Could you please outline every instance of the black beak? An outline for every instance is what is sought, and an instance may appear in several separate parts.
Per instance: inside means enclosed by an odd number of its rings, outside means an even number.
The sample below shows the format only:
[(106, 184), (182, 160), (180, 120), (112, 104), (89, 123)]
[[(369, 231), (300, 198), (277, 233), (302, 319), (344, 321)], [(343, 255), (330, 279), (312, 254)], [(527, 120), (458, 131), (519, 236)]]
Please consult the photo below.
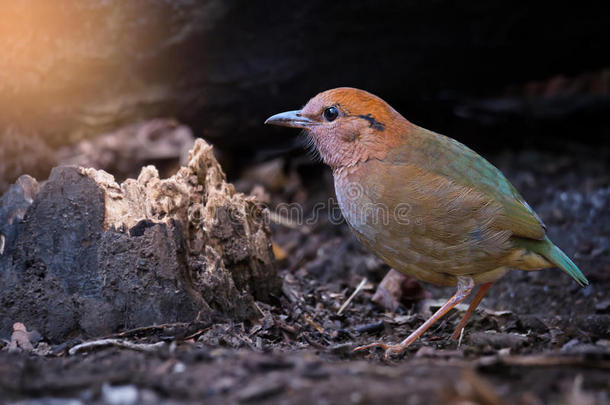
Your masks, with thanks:
[(294, 111), (290, 111), (277, 114), (270, 117), (265, 121), (265, 124), (268, 124), (280, 126), (300, 128), (306, 128), (313, 124), (313, 121), (306, 117), (301, 116), (301, 110), (296, 110)]

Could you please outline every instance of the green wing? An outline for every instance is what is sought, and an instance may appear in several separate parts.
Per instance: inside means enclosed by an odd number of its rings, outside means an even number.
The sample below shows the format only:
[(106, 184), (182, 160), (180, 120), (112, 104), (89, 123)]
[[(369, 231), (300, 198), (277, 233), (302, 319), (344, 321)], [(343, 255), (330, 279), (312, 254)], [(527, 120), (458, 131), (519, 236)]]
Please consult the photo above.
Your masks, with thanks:
[(418, 165), (425, 170), (442, 175), (457, 184), (471, 188), (489, 197), (490, 201), (499, 204), (503, 209), (503, 214), (494, 225), (502, 229), (510, 230), (513, 235), (532, 239), (543, 240), (546, 234), (546, 227), (537, 215), (525, 201), (514, 187), (498, 169), (477, 153), (459, 142), (447, 137), (422, 128), (418, 128), (412, 135), (412, 142), (392, 152), (391, 159), (398, 162), (403, 161)]

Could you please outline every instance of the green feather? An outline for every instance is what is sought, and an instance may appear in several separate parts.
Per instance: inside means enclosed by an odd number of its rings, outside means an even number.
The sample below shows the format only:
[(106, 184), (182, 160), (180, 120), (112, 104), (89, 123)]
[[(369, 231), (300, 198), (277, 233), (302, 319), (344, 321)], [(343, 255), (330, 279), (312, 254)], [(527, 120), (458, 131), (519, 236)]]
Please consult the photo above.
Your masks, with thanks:
[(415, 165), (426, 171), (444, 176), (454, 183), (471, 188), (486, 195), (490, 200), (502, 206), (506, 218), (502, 226), (506, 229), (511, 231), (513, 235), (540, 240), (544, 240), (546, 227), (504, 175), (488, 161), (466, 146), (455, 140), (417, 126), (411, 134), (412, 140), (401, 147), (395, 148), (386, 158), (393, 163), (406, 163)]
[(588, 280), (572, 260), (547, 237), (543, 240), (537, 240), (515, 237), (511, 238), (511, 240), (517, 247), (526, 249), (542, 256), (555, 265), (560, 269), (571, 276), (579, 285), (583, 287), (589, 284)]

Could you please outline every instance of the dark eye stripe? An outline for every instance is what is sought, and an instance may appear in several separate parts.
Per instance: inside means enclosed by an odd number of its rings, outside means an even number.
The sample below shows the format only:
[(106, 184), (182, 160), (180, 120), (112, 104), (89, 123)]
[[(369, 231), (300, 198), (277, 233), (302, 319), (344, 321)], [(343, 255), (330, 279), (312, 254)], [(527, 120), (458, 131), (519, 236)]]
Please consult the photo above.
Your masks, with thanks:
[(361, 118), (369, 122), (370, 127), (378, 131), (384, 131), (385, 127), (386, 126), (382, 123), (378, 121), (369, 113), (370, 114), (362, 115), (357, 115), (357, 117)]

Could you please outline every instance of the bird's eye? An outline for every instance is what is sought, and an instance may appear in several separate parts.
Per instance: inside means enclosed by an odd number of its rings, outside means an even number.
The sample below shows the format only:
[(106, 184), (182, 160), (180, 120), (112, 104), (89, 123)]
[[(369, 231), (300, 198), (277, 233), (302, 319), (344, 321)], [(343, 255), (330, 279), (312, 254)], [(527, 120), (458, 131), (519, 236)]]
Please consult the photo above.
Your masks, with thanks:
[(338, 117), (339, 113), (337, 108), (335, 107), (329, 107), (324, 110), (323, 115), (326, 120), (330, 122), (331, 121), (333, 121)]

